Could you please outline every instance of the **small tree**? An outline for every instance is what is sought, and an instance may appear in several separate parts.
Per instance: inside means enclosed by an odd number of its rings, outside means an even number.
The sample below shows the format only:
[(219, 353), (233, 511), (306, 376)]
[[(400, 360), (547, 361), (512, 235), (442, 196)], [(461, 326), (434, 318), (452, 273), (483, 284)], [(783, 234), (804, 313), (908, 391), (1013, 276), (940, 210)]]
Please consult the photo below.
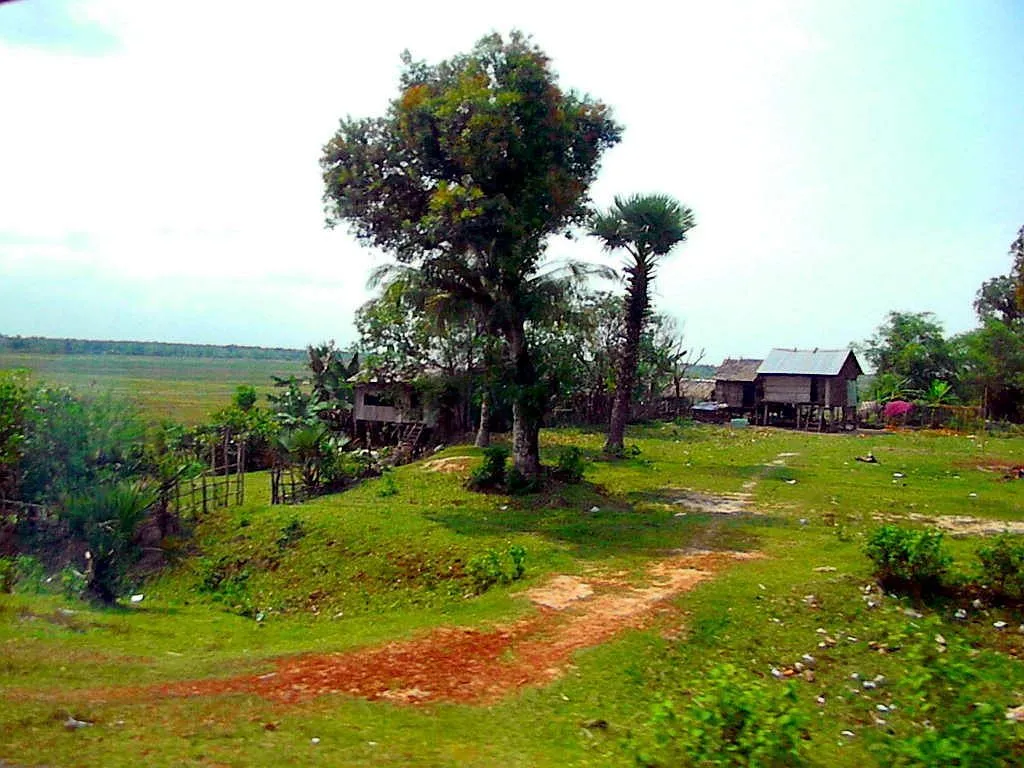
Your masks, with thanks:
[(650, 286), (661, 258), (686, 239), (686, 234), (696, 224), (692, 211), (670, 197), (662, 195), (636, 195), (625, 199), (617, 198), (609, 211), (594, 217), (591, 224), (591, 234), (601, 240), (606, 251), (624, 250), (630, 255), (625, 270), (628, 277), (628, 288), (625, 306), (625, 338), (616, 381), (616, 392), (605, 451), (614, 455), (621, 455), (637, 367), (641, 333), (650, 309)]

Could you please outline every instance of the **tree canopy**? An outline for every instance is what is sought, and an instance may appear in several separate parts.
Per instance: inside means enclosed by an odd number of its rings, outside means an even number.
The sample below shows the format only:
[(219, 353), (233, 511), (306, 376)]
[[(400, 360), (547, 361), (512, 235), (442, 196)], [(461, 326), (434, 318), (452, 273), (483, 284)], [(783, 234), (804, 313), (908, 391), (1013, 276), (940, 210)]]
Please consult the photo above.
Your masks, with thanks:
[(547, 239), (586, 219), (589, 201), (588, 188), (596, 176), (601, 154), (620, 139), (620, 129), (603, 103), (560, 88), (547, 56), (523, 34), (514, 31), (507, 41), (497, 34), (483, 38), (470, 52), (436, 64), (415, 61), (406, 53), (399, 94), (382, 118), (345, 119), (321, 156), (328, 225), (347, 222), (360, 240), (393, 254), (399, 261), (416, 266), (430, 286), (476, 303), (507, 341), (515, 368), (513, 449), (516, 468), (530, 476), (539, 469), (538, 431), (544, 404), (525, 331), (530, 320), (543, 306), (545, 296), (532, 289), (532, 279), (541, 271)]

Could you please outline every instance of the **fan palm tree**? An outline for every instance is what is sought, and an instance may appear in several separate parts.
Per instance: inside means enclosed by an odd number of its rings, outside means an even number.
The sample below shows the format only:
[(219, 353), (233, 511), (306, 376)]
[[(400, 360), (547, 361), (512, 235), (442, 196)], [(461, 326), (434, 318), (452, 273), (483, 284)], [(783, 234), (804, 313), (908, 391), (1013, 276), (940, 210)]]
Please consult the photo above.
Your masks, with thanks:
[(614, 455), (622, 455), (624, 435), (636, 373), (641, 331), (650, 310), (650, 285), (654, 278), (660, 260), (678, 244), (685, 241), (687, 233), (695, 224), (693, 212), (671, 197), (664, 195), (635, 195), (624, 199), (617, 196), (609, 211), (593, 216), (589, 233), (600, 240), (607, 251), (625, 250), (628, 255), (625, 272), (629, 279), (625, 303), (626, 329), (616, 382), (616, 390), (605, 451)]

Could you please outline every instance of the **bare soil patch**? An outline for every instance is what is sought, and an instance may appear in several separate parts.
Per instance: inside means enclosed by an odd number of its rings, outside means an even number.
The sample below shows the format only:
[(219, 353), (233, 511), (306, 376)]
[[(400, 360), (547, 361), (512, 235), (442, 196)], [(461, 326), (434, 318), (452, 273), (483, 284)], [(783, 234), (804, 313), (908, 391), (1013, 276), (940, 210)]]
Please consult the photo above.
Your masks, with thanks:
[(468, 472), (474, 461), (474, 458), (469, 456), (453, 456), (427, 461), (421, 467), (425, 471), (453, 474)]
[(658, 614), (673, 610), (668, 602), (735, 561), (759, 556), (751, 553), (696, 551), (657, 561), (646, 570), (640, 584), (626, 582), (624, 574), (589, 574), (583, 577), (560, 575), (524, 594), (538, 609), (535, 614), (510, 624), (486, 630), (453, 627), (439, 628), (417, 638), (349, 652), (288, 657), (277, 660), (275, 671), (260, 675), (186, 681), (143, 687), (120, 687), (88, 691), (84, 695), (94, 702), (234, 694), (254, 694), (286, 705), (333, 693), (413, 705), (433, 701), (480, 703), (492, 702), (521, 688), (545, 684), (559, 677), (576, 651), (605, 643), (625, 630), (646, 627)]

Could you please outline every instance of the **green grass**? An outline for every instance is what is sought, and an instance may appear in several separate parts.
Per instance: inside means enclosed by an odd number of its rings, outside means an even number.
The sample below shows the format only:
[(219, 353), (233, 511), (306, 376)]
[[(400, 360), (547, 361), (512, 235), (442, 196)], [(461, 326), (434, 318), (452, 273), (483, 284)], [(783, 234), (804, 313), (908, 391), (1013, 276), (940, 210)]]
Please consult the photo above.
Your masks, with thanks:
[[(631, 433), (640, 455), (621, 461), (593, 461), (581, 486), (555, 486), (533, 497), (468, 494), (455, 475), (427, 472), (418, 463), (395, 470), (396, 495), (382, 497), (380, 480), (296, 507), (269, 507), (266, 475), (249, 476), (246, 507), (214, 513), (198, 524), (179, 562), (148, 585), (144, 603), (117, 610), (98, 610), (47, 596), (17, 595), (0, 597), (0, 757), (25, 765), (298, 765), (543, 766), (632, 764), (630, 743), (651, 738), (651, 706), (669, 694), (686, 700), (716, 663), (734, 664), (751, 677), (778, 685), (768, 674), (810, 653), (817, 658), (816, 680), (794, 682), (799, 708), (811, 719), (809, 751), (816, 766), (876, 765), (872, 746), (914, 727), (899, 707), (882, 727), (875, 724), (876, 704), (902, 703), (897, 683), (911, 670), (906, 652), (878, 653), (869, 643), (907, 646), (940, 632), (953, 644), (961, 640), (974, 647), (984, 698), (1001, 708), (1024, 703), (1023, 637), (1014, 631), (1022, 616), (1006, 609), (972, 610), (967, 621), (953, 621), (954, 603), (922, 605), (872, 593), (879, 606), (870, 608), (861, 589), (871, 581), (862, 541), (879, 517), (906, 521), (909, 514), (967, 514), (1019, 520), (1023, 486), (977, 468), (990, 463), (1020, 463), (1024, 439), (976, 441), (918, 434), (848, 436), (652, 425)], [(588, 569), (639, 570), (646, 562), (687, 546), (762, 550), (764, 559), (739, 562), (678, 600), (679, 609), (646, 631), (627, 632), (612, 642), (577, 654), (571, 667), (552, 685), (523, 691), (487, 707), (435, 703), (413, 708), (332, 695), (288, 707), (245, 695), (123, 703), (91, 701), (75, 694), (81, 688), (267, 672), (274, 656), (376, 645), (442, 625), (485, 626), (508, 622), (531, 610), (516, 593), (552, 574)], [(525, 581), (473, 596), (460, 569), (470, 556), (516, 543), (528, 551)], [(752, 479), (758, 514), (725, 518), (693, 513), (676, 517), (678, 491), (738, 492)], [(561, 445), (577, 444), (597, 460), (601, 434), (561, 429), (542, 436), (548, 463)], [(203, 580), (217, 563), (228, 563), (228, 574), (249, 573), (234, 590), (201, 591)], [(977, 538), (950, 542), (961, 568), (968, 567)], [(884, 675), (891, 683), (869, 692), (850, 677)], [(60, 723), (69, 713), (96, 725), (70, 733)], [(454, 447), (442, 456), (479, 455), (473, 448)], [(880, 459), (877, 466), (853, 461), (870, 450)], [(607, 730), (580, 727), (594, 718), (608, 721)], [(1012, 630), (998, 633), (991, 625), (1002, 618)], [(837, 643), (820, 649), (821, 629)]]
[(271, 376), (301, 376), (306, 370), (301, 362), (285, 360), (215, 359), (106, 355), (52, 355), (0, 352), (0, 370), (23, 368), (29, 370), (37, 380), (70, 387), (80, 392), (110, 392), (134, 402), (149, 417), (155, 420), (169, 419), (188, 424), (199, 424), (213, 411), (229, 405), (237, 387), (241, 385), (254, 385), (261, 397), (272, 390)]

